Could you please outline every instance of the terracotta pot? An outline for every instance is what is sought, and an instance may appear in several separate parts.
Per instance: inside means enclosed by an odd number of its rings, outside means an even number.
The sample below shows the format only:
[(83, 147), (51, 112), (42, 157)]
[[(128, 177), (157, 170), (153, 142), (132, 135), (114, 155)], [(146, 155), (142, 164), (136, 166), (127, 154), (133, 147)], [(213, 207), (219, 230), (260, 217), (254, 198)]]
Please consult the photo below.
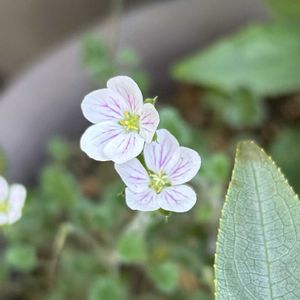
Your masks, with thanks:
[[(97, 87), (88, 74), (82, 62), (82, 41), (83, 33), (65, 43), (58, 48), (41, 58), (30, 68), (19, 76), (5, 91), (0, 98), (0, 145), (7, 155), (9, 163), (9, 177), (13, 180), (26, 182), (35, 175), (45, 155), (45, 145), (51, 136), (62, 135), (78, 138), (88, 123), (84, 119), (80, 110), (80, 103), (85, 94)], [(170, 64), (178, 58), (204, 46), (218, 37), (235, 30), (242, 25), (256, 19), (261, 19), (265, 17), (265, 11), (260, 0), (178, 0), (148, 6), (131, 12), (122, 17), (119, 47), (131, 46), (141, 55), (143, 64), (151, 74), (156, 95), (160, 91), (164, 94), (171, 86), (168, 74)], [(109, 23), (104, 23), (93, 29), (96, 34), (107, 40), (109, 39)]]

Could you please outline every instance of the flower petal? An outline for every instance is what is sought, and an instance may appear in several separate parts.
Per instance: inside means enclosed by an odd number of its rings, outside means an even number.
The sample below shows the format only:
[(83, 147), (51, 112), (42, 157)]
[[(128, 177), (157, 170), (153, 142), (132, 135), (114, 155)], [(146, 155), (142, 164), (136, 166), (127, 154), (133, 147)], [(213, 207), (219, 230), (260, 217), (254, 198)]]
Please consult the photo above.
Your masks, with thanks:
[(185, 212), (189, 210), (195, 205), (196, 201), (196, 194), (192, 188), (186, 185), (180, 185), (178, 186), (174, 186), (166, 188), (158, 195), (158, 201), (160, 205), (160, 207), (164, 209), (164, 210), (176, 212)]
[(145, 161), (147, 166), (151, 171), (156, 172), (160, 170), (167, 173), (172, 169), (179, 160), (180, 152), (180, 148), (178, 142), (174, 136), (170, 134), (167, 130), (163, 129), (159, 129), (157, 132), (157, 141), (146, 144), (144, 148), (144, 155)]
[(80, 141), (80, 147), (89, 157), (98, 161), (105, 161), (110, 160), (103, 152), (104, 147), (112, 140), (120, 135), (124, 132), (124, 129), (118, 124), (110, 122), (103, 122), (98, 124), (90, 126), (83, 134)]
[(142, 137), (140, 137), (137, 133), (131, 132), (127, 132), (123, 131), (123, 132), (107, 143), (103, 150), (104, 155), (116, 163), (121, 164), (126, 162), (138, 156), (142, 151), (144, 145), (144, 141)]
[(8, 188), (9, 190), (8, 184), (5, 178), (1, 176), (0, 177), (0, 202), (2, 202), (6, 200), (8, 196)]
[(157, 195), (153, 190), (149, 189), (146, 190), (141, 192), (132, 191), (132, 190), (128, 188), (127, 187), (125, 191), (126, 203), (130, 209), (134, 210), (147, 211), (153, 211), (159, 209), (160, 207), (157, 201)]
[(182, 184), (191, 180), (197, 173), (200, 168), (201, 163), (201, 159), (198, 153), (195, 151), (189, 148), (184, 147), (180, 147), (180, 157), (177, 163), (167, 175), (168, 175), (168, 177), (171, 181), (172, 185), (177, 185)]
[(160, 119), (159, 120), (159, 115), (153, 104), (147, 103), (143, 106), (141, 117), (140, 120), (140, 135), (144, 138), (147, 143), (150, 143), (152, 140), (155, 132), (159, 123)]
[(143, 100), (143, 96), (140, 90), (140, 89), (134, 80), (127, 76), (118, 76), (113, 78), (112, 78), (107, 82), (107, 86), (110, 90), (111, 89), (121, 95), (125, 100), (130, 109), (130, 112), (135, 112), (133, 113), (139, 114), (142, 112)]
[(24, 186), (20, 184), (12, 184), (10, 190), (8, 204), (8, 223), (10, 224), (14, 223), (21, 218), (22, 214), (22, 210), (25, 202), (26, 196), (26, 190)]
[(81, 107), (83, 114), (87, 120), (93, 123), (98, 123), (104, 121), (116, 121), (120, 120), (124, 118), (124, 112), (129, 109), (128, 105), (127, 105), (125, 100), (121, 95), (110, 89), (105, 88), (103, 89), (96, 90), (86, 95), (82, 102)]
[(115, 164), (115, 168), (118, 173), (125, 184), (128, 187), (132, 190), (137, 191), (144, 191), (148, 188), (149, 182), (149, 177), (146, 170), (138, 159), (135, 158), (123, 164)]

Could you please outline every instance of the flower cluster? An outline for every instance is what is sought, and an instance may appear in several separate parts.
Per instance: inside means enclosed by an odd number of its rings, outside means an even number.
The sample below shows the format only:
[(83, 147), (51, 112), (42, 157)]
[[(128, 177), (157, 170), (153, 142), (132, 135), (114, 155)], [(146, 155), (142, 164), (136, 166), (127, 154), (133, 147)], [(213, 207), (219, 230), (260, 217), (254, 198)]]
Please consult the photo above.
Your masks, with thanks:
[[(200, 168), (201, 160), (197, 152), (185, 147), (181, 147), (175, 137), (165, 129), (157, 129), (159, 122), (159, 115), (153, 104), (143, 102), (143, 96), (137, 84), (130, 78), (126, 76), (118, 76), (109, 80), (106, 88), (94, 91), (86, 96), (82, 103), (82, 110), (85, 117), (94, 124), (87, 129), (81, 139), (81, 149), (90, 157), (99, 161), (105, 161), (110, 160), (114, 162), (116, 170), (126, 185), (125, 195), (127, 204), (132, 210), (149, 211), (163, 209), (167, 211), (184, 212), (192, 208), (196, 201), (196, 195), (193, 189), (185, 184), (195, 176)], [(143, 164), (137, 157), (143, 153)]]
[(0, 176), (0, 225), (8, 225), (12, 224), (16, 222), (21, 218), (22, 214), (22, 210), (25, 202), (26, 196), (26, 190), (24, 186), (20, 184), (12, 184), (10, 187), (4, 177)]

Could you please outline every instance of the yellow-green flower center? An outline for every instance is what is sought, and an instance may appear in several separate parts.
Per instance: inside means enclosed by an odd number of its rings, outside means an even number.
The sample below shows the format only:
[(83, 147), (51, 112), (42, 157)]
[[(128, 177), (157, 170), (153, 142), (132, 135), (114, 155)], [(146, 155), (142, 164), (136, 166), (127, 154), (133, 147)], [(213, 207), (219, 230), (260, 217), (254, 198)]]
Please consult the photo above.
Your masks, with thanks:
[(149, 187), (155, 191), (158, 194), (166, 187), (171, 185), (165, 173), (161, 171), (156, 172), (158, 173), (154, 173), (150, 172), (149, 177), (150, 175), (150, 182)]
[(0, 213), (7, 213), (8, 209), (8, 205), (6, 201), (2, 201), (1, 203), (0, 201)]
[(125, 128), (127, 132), (128, 131), (138, 131), (139, 129), (139, 122), (140, 118), (139, 115), (134, 114), (129, 112), (125, 112), (124, 115), (125, 116), (123, 120), (119, 121), (119, 124)]

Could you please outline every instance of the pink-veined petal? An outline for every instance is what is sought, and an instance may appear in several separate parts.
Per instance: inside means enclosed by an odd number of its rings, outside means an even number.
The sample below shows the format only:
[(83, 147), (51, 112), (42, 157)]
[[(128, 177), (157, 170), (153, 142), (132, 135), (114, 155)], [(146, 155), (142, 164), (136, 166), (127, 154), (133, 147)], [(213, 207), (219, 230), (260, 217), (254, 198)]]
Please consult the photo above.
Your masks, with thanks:
[(153, 211), (159, 209), (160, 207), (157, 200), (157, 195), (154, 191), (150, 189), (140, 192), (133, 191), (128, 188), (126, 188), (125, 193), (126, 202), (127, 206), (133, 210), (146, 211)]
[(170, 134), (167, 130), (163, 129), (159, 129), (157, 132), (157, 141), (155, 141), (145, 145), (144, 150), (144, 158), (147, 166), (151, 171), (155, 172), (162, 171), (168, 173), (175, 165), (179, 159), (180, 152), (180, 148), (178, 142), (174, 136)]
[(143, 96), (140, 89), (134, 80), (127, 76), (117, 76), (113, 78), (112, 78), (107, 82), (107, 86), (108, 88), (113, 90), (121, 95), (125, 100), (130, 109), (130, 113), (131, 112), (138, 114), (141, 114), (143, 105)]
[(105, 87), (104, 89), (100, 89), (92, 92), (85, 96), (84, 100), (82, 102), (81, 107), (83, 114), (87, 120), (93, 123), (97, 123), (105, 121), (112, 121), (117, 122), (124, 118), (124, 112), (130, 109), (129, 108), (122, 96), (114, 91)]
[(185, 212), (189, 210), (195, 205), (196, 201), (196, 194), (192, 188), (186, 185), (179, 185), (177, 186), (173, 186), (165, 188), (158, 196), (158, 201), (160, 205), (160, 207), (164, 209), (164, 210), (176, 212)]
[(0, 203), (4, 201), (6, 201), (6, 200), (8, 196), (8, 188), (9, 190), (8, 184), (5, 178), (1, 176), (0, 177)]
[(153, 104), (147, 103), (143, 105), (143, 108), (142, 113), (140, 119), (140, 135), (144, 138), (147, 143), (151, 142), (160, 120), (159, 115)]
[(195, 151), (189, 148), (184, 147), (180, 147), (180, 157), (177, 163), (170, 171), (167, 175), (168, 175), (168, 177), (171, 181), (172, 185), (177, 185), (185, 183), (189, 181), (196, 175), (200, 168), (201, 163), (201, 159), (198, 153)]
[(123, 131), (123, 133), (117, 136), (113, 139), (104, 147), (103, 152), (108, 158), (116, 163), (121, 164), (126, 162), (138, 156), (142, 151), (144, 145), (144, 141), (142, 137), (140, 137), (137, 133), (133, 132), (127, 132)]
[(14, 223), (20, 219), (22, 215), (22, 210), (25, 202), (26, 196), (26, 190), (24, 186), (20, 184), (12, 184), (10, 188), (8, 204), (8, 212), (7, 216), (9, 225)]
[(149, 177), (146, 170), (138, 159), (135, 158), (123, 164), (115, 164), (115, 168), (116, 170), (127, 187), (134, 191), (143, 191), (147, 189), (149, 184)]
[(103, 152), (104, 147), (111, 141), (116, 138), (124, 132), (124, 129), (118, 124), (110, 122), (103, 122), (98, 124), (90, 126), (83, 134), (80, 141), (80, 147), (89, 157), (98, 161), (106, 161), (111, 159), (106, 156)]

